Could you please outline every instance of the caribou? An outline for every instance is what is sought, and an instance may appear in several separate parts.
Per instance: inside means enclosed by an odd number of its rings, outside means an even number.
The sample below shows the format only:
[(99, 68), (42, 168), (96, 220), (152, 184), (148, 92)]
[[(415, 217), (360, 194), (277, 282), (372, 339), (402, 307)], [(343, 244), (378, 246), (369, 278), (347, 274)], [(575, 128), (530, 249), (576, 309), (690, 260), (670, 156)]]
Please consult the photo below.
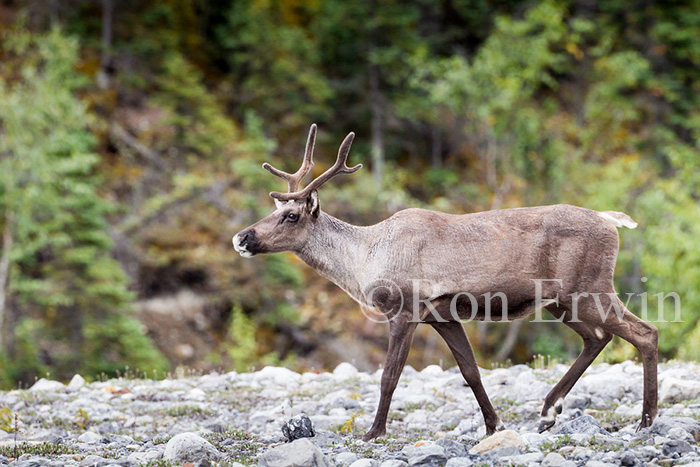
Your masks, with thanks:
[(430, 324), (448, 344), (465, 380), (481, 408), (487, 435), (504, 428), (483, 386), (475, 357), (462, 323), (462, 319), (504, 321), (519, 320), (542, 308), (580, 335), (584, 346), (577, 359), (544, 399), (539, 426), (540, 433), (554, 425), (557, 414), (561, 413), (565, 396), (615, 334), (634, 345), (641, 354), (644, 372), (642, 417), (638, 428), (651, 426), (657, 412), (658, 329), (631, 313), (617, 296), (612, 279), (619, 247), (618, 227), (636, 228), (637, 224), (626, 214), (613, 211), (600, 212), (569, 205), (555, 205), (495, 210), (458, 215), (419, 209), (405, 209), (372, 226), (354, 226), (321, 211), (318, 189), (338, 174), (352, 174), (363, 166), (346, 166), (354, 132), (342, 141), (335, 164), (300, 190), (302, 179), (312, 171), (317, 125), (310, 128), (302, 165), (293, 175), (263, 163), (263, 168), (288, 182), (288, 192), (270, 192), (277, 210), (233, 237), (233, 246), (240, 255), (248, 258), (262, 253), (292, 252), (315, 270), (339, 286), (362, 306), (375, 310), (388, 321), (389, 345), (381, 378), (380, 397), (374, 421), (363, 440), (370, 440), (384, 435), (391, 400), (407, 358), (417, 324)]

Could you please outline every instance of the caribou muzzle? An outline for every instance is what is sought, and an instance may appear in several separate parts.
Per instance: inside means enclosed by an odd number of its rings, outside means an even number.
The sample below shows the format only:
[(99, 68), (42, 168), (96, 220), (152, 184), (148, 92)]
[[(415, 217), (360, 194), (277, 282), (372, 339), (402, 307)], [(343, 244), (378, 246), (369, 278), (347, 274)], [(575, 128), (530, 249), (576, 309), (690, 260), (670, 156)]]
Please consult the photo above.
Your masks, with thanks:
[(247, 229), (240, 232), (233, 237), (232, 242), (235, 250), (243, 257), (250, 258), (259, 252), (259, 243), (253, 229)]

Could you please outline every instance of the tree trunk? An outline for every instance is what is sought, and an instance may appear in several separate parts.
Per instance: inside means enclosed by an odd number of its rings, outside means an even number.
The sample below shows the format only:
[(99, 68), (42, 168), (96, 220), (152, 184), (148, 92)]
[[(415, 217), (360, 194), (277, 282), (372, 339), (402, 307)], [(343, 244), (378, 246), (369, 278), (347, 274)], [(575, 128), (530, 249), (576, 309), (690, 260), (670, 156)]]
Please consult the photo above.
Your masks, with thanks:
[[(382, 186), (384, 159), (383, 134), (382, 125), (382, 98), (380, 88), (380, 72), (378, 66), (372, 62), (371, 56), (376, 46), (377, 40), (376, 21), (372, 21), (372, 25), (369, 34), (368, 67), (369, 91), (371, 119), (371, 154), (373, 166), (372, 167), (373, 175), (379, 188)], [(376, 11), (376, 1), (370, 2), (370, 11)]]
[(510, 355), (517, 341), (517, 338), (524, 322), (524, 319), (519, 319), (509, 323), (509, 327), (508, 332), (504, 341), (495, 358), (496, 361), (501, 362), (505, 361)]
[(382, 121), (381, 94), (379, 88), (379, 71), (376, 65), (370, 64), (369, 69), (370, 93), (370, 103), (372, 119), (371, 126), (371, 151), (373, 166), (373, 173), (376, 183), (380, 188), (382, 184), (384, 160), (383, 134)]
[(434, 168), (442, 168), (442, 133), (440, 129), (436, 123), (431, 124), (432, 142), (431, 146), (432, 166)]
[(102, 31), (101, 40), (102, 52), (100, 66), (100, 70), (97, 77), (98, 85), (101, 89), (109, 89), (111, 86), (111, 76), (112, 44), (114, 5), (114, 0), (102, 0)]
[(49, 0), (48, 10), (49, 18), (49, 27), (53, 28), (58, 26), (58, 0)]
[(4, 349), (5, 343), (4, 324), (6, 319), (8, 286), (9, 286), (9, 279), (10, 257), (13, 244), (13, 212), (7, 207), (5, 214), (5, 225), (3, 234), (2, 251), (2, 255), (0, 258), (0, 349)]

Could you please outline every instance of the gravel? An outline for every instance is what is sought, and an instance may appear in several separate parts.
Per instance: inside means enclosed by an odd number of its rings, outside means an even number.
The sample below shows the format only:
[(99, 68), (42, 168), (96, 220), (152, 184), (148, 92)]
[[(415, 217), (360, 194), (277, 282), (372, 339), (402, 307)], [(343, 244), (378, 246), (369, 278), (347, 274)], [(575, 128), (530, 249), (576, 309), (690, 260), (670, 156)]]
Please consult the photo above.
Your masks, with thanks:
[[(486, 440), (482, 416), (474, 397), (456, 368), (444, 370), (434, 364), (421, 371), (406, 367), (393, 398), (386, 437), (367, 444), (360, 436), (370, 428), (378, 401), (381, 372), (365, 373), (344, 362), (332, 372), (299, 374), (284, 368), (268, 367), (253, 373), (215, 373), (156, 381), (124, 378), (89, 383), (78, 374), (67, 384), (42, 378), (31, 389), (0, 392), (0, 465), (35, 466), (136, 466), (163, 467), (172, 465), (215, 466), (265, 465), (283, 467), (298, 465), (372, 467), (437, 466), (466, 467), (485, 465), (575, 467), (667, 465), (700, 463), (700, 394), (695, 389), (700, 378), (700, 364), (675, 362), (660, 365), (659, 378), (665, 397), (659, 408), (659, 417), (652, 428), (635, 431), (641, 414), (642, 368), (631, 361), (616, 365), (602, 364), (591, 367), (565, 400), (563, 412), (549, 431), (537, 434), (542, 398), (569, 368), (565, 364), (537, 370), (524, 365), (481, 371), (486, 389), (508, 432)], [(282, 426), (294, 417), (294, 423), (285, 425), (288, 432), (305, 435), (283, 437)]]

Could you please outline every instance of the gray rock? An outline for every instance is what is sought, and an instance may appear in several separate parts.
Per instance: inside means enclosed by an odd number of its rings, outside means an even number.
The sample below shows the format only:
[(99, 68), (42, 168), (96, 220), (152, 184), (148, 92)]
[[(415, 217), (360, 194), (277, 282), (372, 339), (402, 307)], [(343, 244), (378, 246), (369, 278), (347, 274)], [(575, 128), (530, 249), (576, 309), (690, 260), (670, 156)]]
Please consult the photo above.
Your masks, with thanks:
[(132, 465), (130, 464), (136, 465), (145, 464), (149, 462), (156, 461), (162, 458), (162, 453), (159, 451), (147, 451), (143, 452), (134, 452), (130, 454), (127, 458), (127, 464)]
[(351, 467), (379, 467), (379, 462), (373, 459), (359, 459), (354, 462), (349, 466)]
[(468, 456), (468, 449), (467, 445), (451, 439), (442, 438), (435, 443), (443, 448), (447, 458), (460, 457), (464, 457)]
[(516, 456), (522, 454), (522, 451), (516, 446), (505, 446), (490, 450), (482, 454), (482, 457), (490, 459), (494, 461), (498, 460), (504, 457)]
[(676, 402), (693, 399), (700, 397), (700, 382), (695, 380), (687, 380), (669, 377), (663, 380), (659, 390), (659, 402)]
[(406, 455), (408, 459), (408, 465), (412, 467), (415, 466), (436, 467), (444, 465), (447, 459), (444, 447), (434, 444), (426, 444), (421, 446), (404, 448), (403, 451)]
[(678, 439), (686, 441), (690, 443), (694, 443), (695, 439), (693, 437), (689, 432), (682, 428), (678, 427), (674, 427), (668, 431), (667, 437), (671, 439)]
[(559, 434), (576, 434), (599, 435), (597, 434), (605, 435), (609, 435), (610, 433), (603, 429), (595, 420), (591, 415), (585, 415), (568, 422), (563, 423), (556, 433)]
[(103, 436), (91, 431), (87, 431), (80, 435), (77, 440), (82, 443), (91, 444), (95, 444), (102, 443)]
[(357, 455), (351, 452), (341, 452), (343, 453), (339, 453), (336, 457), (336, 463), (342, 466), (346, 465), (350, 465), (358, 459)]
[(108, 422), (104, 422), (98, 425), (97, 424), (97, 429), (100, 434), (105, 434), (114, 433), (118, 431), (122, 428), (119, 423), (112, 421)]
[(380, 467), (406, 467), (408, 466), (407, 462), (404, 461), (399, 459), (390, 459), (383, 462), (382, 463)]
[(102, 466), (112, 462), (100, 456), (94, 455), (88, 455), (78, 464), (82, 467), (87, 467)]
[(630, 451), (625, 451), (620, 457), (620, 462), (622, 466), (629, 467), (635, 466), (639, 461), (637, 457), (634, 453)]
[(290, 442), (298, 439), (314, 437), (315, 433), (312, 422), (306, 414), (298, 414), (282, 425), (282, 433)]
[(318, 430), (313, 438), (309, 438), (310, 441), (317, 446), (322, 448), (327, 447), (339, 446), (344, 444), (342, 437), (336, 433), (330, 431), (322, 430)]
[(258, 461), (259, 467), (325, 467), (330, 465), (328, 461), (318, 447), (317, 447), (306, 438), (301, 438), (290, 443), (281, 445), (273, 448), (265, 452), (259, 457)]
[(571, 394), (566, 397), (565, 402), (567, 409), (576, 409), (583, 410), (591, 405), (591, 399), (590, 395), (584, 394)]
[(693, 450), (691, 445), (687, 442), (682, 440), (669, 440), (663, 444), (662, 449), (662, 453), (667, 456), (672, 457), (679, 457), (684, 454)]
[(336, 407), (341, 407), (347, 410), (351, 410), (360, 409), (361, 407), (360, 403), (356, 400), (349, 397), (340, 397), (334, 400), (332, 405)]
[(531, 463), (540, 463), (545, 458), (544, 453), (540, 452), (532, 452), (534, 453), (529, 453), (500, 458), (498, 463), (504, 463), (510, 465), (528, 465)]
[(454, 457), (456, 458), (449, 459), (445, 465), (445, 467), (471, 467), (475, 465), (475, 463), (472, 459), (464, 457)]
[(214, 460), (218, 460), (222, 457), (221, 454), (213, 445), (203, 438), (193, 433), (186, 432), (177, 435), (170, 439), (166, 445), (163, 455), (163, 459), (176, 463), (190, 462), (196, 465), (200, 464), (205, 461)]
[(20, 467), (40, 467), (48, 464), (48, 460), (41, 458), (34, 458), (36, 459), (31, 459), (18, 461), (17, 466)]
[(563, 456), (557, 453), (551, 453), (547, 454), (544, 458), (542, 462), (542, 467), (559, 467), (567, 460)]
[(656, 418), (653, 424), (648, 430), (653, 434), (663, 436), (668, 436), (669, 432), (674, 428), (681, 428), (690, 434), (690, 435), (696, 442), (700, 441), (700, 422), (697, 421), (689, 417), (671, 417), (661, 416)]

